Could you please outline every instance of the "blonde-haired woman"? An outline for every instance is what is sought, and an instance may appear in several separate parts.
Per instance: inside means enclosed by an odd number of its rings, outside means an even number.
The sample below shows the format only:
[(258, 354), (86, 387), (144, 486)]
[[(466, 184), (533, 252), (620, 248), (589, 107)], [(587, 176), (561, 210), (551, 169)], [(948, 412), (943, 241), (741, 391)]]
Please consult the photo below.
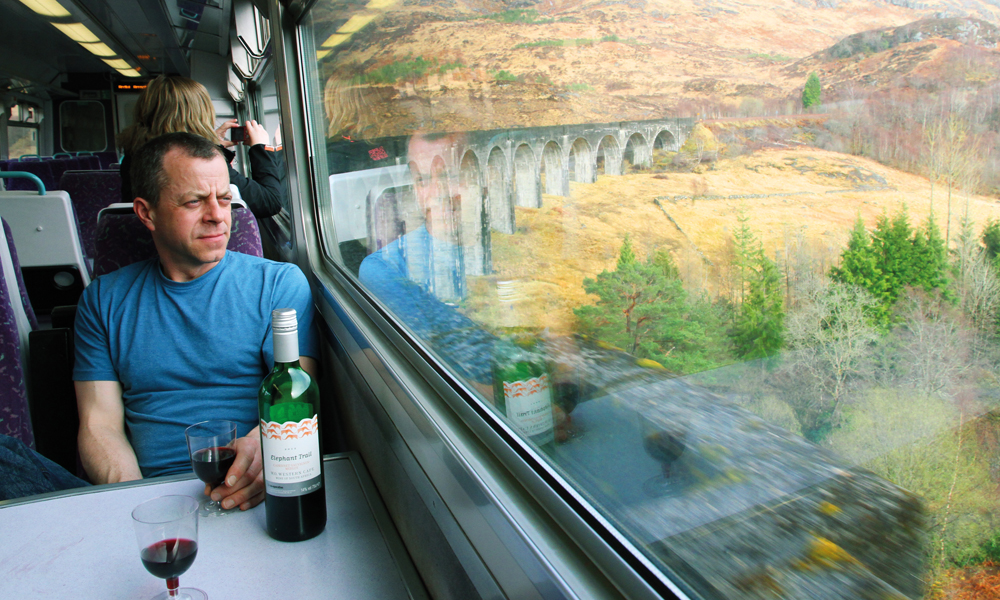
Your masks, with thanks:
[[(237, 119), (232, 119), (213, 130), (216, 118), (211, 98), (203, 85), (187, 77), (161, 75), (150, 82), (137, 101), (134, 110), (134, 123), (119, 134), (118, 143), (124, 152), (121, 168), (122, 186), (122, 198), (124, 202), (133, 202), (130, 175), (130, 155), (149, 140), (164, 134), (182, 131), (202, 136), (221, 145), (229, 163), (236, 156), (230, 149), (236, 143), (225, 139), (227, 131), (239, 126)], [(238, 188), (241, 196), (256, 217), (265, 218), (280, 213), (285, 195), (279, 163), (273, 153), (265, 149), (269, 139), (266, 129), (256, 121), (250, 119), (245, 126), (245, 141), (250, 147), (248, 153), (253, 180), (249, 179), (229, 166), (230, 182)]]

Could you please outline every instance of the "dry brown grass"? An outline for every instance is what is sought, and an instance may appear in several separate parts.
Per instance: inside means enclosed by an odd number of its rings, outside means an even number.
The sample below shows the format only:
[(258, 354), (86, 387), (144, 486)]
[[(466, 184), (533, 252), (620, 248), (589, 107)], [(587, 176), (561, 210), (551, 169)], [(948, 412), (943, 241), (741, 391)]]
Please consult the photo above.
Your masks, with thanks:
[[(602, 176), (593, 184), (572, 183), (570, 199), (545, 195), (542, 209), (516, 208), (517, 234), (492, 234), (495, 275), (471, 281), (468, 311), (472, 317), (491, 326), (497, 324), (496, 280), (518, 280), (521, 298), (514, 303), (518, 323), (567, 332), (574, 328), (572, 308), (596, 300), (582, 290), (583, 279), (614, 267), (623, 237), (630, 234), (641, 256), (662, 245), (671, 249), (682, 268), (688, 287), (717, 293), (721, 289), (720, 268), (727, 262), (727, 247), (741, 210), (746, 213), (770, 257), (783, 252), (793, 237), (825, 255), (826, 266), (838, 257), (858, 213), (870, 229), (883, 211), (891, 215), (906, 206), (913, 226), (924, 223), (930, 210), (930, 186), (927, 179), (898, 171), (864, 158), (813, 149), (762, 152), (721, 161), (705, 173), (635, 174), (617, 177)], [(691, 196), (693, 188), (717, 196), (806, 192), (806, 195), (752, 199), (684, 199), (660, 202), (688, 236), (682, 235), (652, 200), (662, 196)], [(1000, 203), (985, 196), (968, 197), (969, 212), (979, 231), (988, 218), (1000, 218)], [(874, 174), (886, 180), (885, 190), (857, 191), (851, 173)], [(938, 184), (934, 192), (934, 209), (943, 236), (945, 227), (946, 191)], [(963, 193), (953, 193), (951, 233), (954, 237), (967, 199)], [(711, 265), (701, 259), (695, 249), (702, 251)]]

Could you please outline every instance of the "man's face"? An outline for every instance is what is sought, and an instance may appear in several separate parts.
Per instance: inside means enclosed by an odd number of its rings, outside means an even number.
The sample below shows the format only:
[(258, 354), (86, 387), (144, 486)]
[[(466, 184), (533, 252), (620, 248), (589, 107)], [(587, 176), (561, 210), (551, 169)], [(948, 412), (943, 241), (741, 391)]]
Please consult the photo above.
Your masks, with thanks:
[[(416, 135), (409, 141), (408, 156), (414, 181), (414, 190), (420, 207), (425, 217), (425, 224), (432, 235), (445, 236), (457, 226), (460, 219), (460, 197), (451, 190), (458, 190), (457, 181), (450, 181), (441, 157), (447, 156), (452, 146), (457, 145), (460, 140), (456, 135), (445, 136), (432, 140), (420, 135)], [(420, 172), (421, 166), (428, 172)]]
[(224, 256), (230, 235), (231, 219), (229, 175), (225, 160), (220, 156), (207, 160), (190, 157), (175, 147), (164, 156), (164, 170), (169, 183), (162, 189), (158, 203), (154, 208), (141, 198), (136, 199), (136, 211), (152, 233), (164, 272), (170, 278), (176, 281), (187, 281), (197, 278), (215, 266)]

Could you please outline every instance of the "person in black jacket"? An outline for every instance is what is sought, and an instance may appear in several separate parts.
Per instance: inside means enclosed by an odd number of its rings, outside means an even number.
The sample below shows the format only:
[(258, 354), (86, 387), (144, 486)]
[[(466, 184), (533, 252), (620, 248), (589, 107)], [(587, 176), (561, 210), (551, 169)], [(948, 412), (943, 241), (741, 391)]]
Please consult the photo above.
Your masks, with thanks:
[[(131, 183), (130, 155), (149, 140), (164, 134), (182, 131), (199, 135), (219, 144), (230, 164), (235, 155), (230, 148), (236, 144), (224, 138), (229, 130), (240, 125), (234, 118), (213, 129), (216, 117), (210, 96), (203, 85), (186, 77), (161, 75), (149, 83), (135, 105), (134, 122), (119, 135), (118, 142), (125, 152), (121, 165), (122, 189), (122, 201), (130, 203), (134, 200)], [(264, 149), (269, 140), (266, 129), (255, 120), (246, 121), (245, 142), (250, 145), (248, 153), (252, 180), (229, 166), (230, 183), (237, 187), (243, 200), (258, 219), (270, 217), (280, 213), (287, 199), (282, 173), (283, 169), (275, 153)]]

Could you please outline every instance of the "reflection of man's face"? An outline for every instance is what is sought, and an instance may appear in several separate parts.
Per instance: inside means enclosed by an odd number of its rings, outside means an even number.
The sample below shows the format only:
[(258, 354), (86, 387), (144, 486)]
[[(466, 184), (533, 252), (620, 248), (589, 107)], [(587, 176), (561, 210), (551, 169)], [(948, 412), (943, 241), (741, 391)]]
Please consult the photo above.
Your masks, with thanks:
[(452, 182), (444, 161), (452, 152), (452, 148), (459, 143), (461, 134), (448, 134), (439, 136), (415, 135), (410, 139), (408, 149), (408, 159), (414, 183), (415, 194), (429, 232), (436, 237), (446, 238), (454, 233), (459, 226), (461, 197), (457, 193), (457, 180)]

